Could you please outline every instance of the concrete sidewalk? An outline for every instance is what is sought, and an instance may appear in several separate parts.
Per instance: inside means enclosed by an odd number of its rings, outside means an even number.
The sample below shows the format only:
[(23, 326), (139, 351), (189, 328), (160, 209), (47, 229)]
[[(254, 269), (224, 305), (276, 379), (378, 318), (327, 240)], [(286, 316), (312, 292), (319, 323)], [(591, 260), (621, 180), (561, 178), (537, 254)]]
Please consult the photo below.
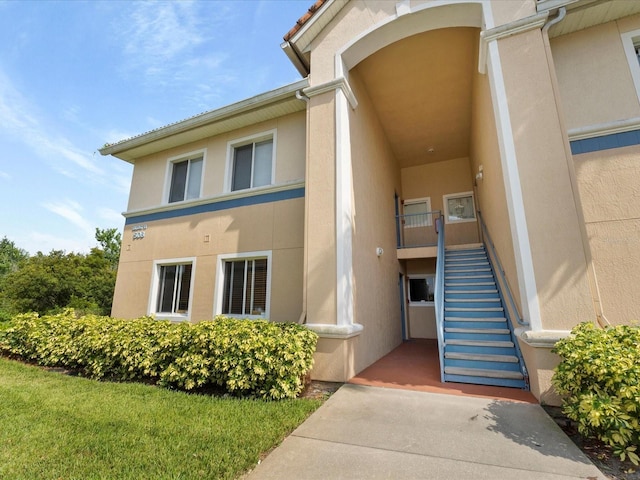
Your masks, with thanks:
[(571, 441), (539, 405), (510, 401), (429, 393), (346, 384), (340, 389), (245, 478), (250, 480), (273, 479), (485, 479), (551, 480), (572, 479), (607, 479)]

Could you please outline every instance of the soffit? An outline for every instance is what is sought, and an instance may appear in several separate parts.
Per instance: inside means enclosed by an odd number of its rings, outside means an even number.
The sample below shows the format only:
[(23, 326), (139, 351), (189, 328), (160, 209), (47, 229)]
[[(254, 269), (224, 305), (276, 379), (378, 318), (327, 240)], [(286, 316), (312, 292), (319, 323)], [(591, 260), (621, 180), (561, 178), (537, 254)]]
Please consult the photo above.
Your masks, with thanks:
[[(640, 1), (634, 0), (583, 0), (566, 4), (567, 14), (566, 18), (549, 29), (549, 37), (556, 37), (622, 18), (628, 16), (640, 13)], [(538, 4), (538, 11), (545, 10), (545, 6), (550, 7), (552, 2), (546, 0)]]
[[(400, 168), (469, 156), (472, 81), (477, 61), (477, 41), (480, 31), (475, 28), (446, 28), (427, 32), (412, 36), (384, 48), (364, 60), (353, 70), (363, 82)], [(430, 148), (435, 150), (428, 154)]]
[(111, 155), (131, 163), (135, 163), (135, 159), (164, 150), (228, 132), (293, 113), (306, 110), (306, 103), (295, 96), (297, 91), (307, 86), (309, 82), (305, 79), (295, 83), (219, 109), (210, 111), (190, 118), (114, 144), (108, 145), (99, 150), (102, 155)]

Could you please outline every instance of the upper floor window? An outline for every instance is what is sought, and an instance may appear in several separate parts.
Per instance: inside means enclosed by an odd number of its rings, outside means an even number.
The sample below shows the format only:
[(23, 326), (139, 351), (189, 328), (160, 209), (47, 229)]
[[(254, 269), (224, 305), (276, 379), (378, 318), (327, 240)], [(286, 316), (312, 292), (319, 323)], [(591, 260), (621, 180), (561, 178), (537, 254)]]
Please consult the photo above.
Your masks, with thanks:
[(230, 158), (229, 167), (229, 186), (228, 191), (236, 191), (270, 185), (273, 183), (274, 171), (275, 163), (274, 159), (275, 145), (275, 132), (270, 132), (258, 136), (241, 139), (229, 143), (229, 154)]
[(621, 35), (625, 53), (637, 94), (640, 99), (640, 30), (633, 30), (635, 31), (626, 32)]
[(445, 223), (455, 223), (472, 222), (476, 221), (476, 217), (474, 201), (472, 192), (464, 192), (443, 196), (443, 201), (445, 213)]
[(192, 158), (182, 158), (174, 161), (170, 161), (170, 180), (168, 202), (170, 203), (199, 198), (201, 194), (202, 176), (204, 159), (203, 154)]
[(404, 221), (404, 227), (409, 228), (430, 226), (432, 225), (431, 202), (429, 197), (405, 200), (403, 203)]

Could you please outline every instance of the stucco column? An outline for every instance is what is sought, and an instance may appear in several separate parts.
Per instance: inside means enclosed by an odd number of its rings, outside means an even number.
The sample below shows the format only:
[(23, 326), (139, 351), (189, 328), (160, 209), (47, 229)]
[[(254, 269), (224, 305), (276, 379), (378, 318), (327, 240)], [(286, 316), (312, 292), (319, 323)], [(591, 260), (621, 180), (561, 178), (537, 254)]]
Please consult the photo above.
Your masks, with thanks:
[(494, 42), (500, 62), (512, 133), (513, 153), (516, 161), (522, 199), (522, 210), (519, 214), (525, 217), (540, 315), (540, 330), (568, 330), (581, 321), (593, 320), (594, 316), (587, 274), (587, 263), (580, 232), (579, 206), (575, 203), (564, 145), (566, 132), (563, 131), (553, 91), (552, 80), (546, 58), (541, 30), (537, 29), (507, 37)]

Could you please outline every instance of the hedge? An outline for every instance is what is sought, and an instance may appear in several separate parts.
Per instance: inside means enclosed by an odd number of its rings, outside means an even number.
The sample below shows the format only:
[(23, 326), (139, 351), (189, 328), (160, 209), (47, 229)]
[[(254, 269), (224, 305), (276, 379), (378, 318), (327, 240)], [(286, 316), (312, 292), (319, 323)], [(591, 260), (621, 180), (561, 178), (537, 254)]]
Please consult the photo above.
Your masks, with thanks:
[(207, 387), (220, 387), (232, 394), (270, 399), (295, 398), (304, 386), (304, 378), (312, 367), (317, 338), (315, 333), (300, 324), (270, 322), (263, 320), (245, 320), (222, 317), (194, 324), (162, 321), (149, 317), (127, 320), (91, 315), (76, 318), (73, 311), (66, 311), (60, 314), (40, 317), (34, 313), (15, 317), (10, 328), (0, 334), (0, 351), (43, 365), (68, 368), (94, 379), (129, 380), (154, 382), (166, 387), (188, 390)]
[(583, 323), (574, 328), (571, 336), (558, 342), (553, 351), (561, 356), (561, 363), (556, 367), (552, 382), (558, 392), (563, 396), (563, 411), (571, 419), (577, 422), (579, 432), (584, 436), (597, 438), (612, 447), (614, 453), (622, 459), (628, 458), (637, 465), (640, 459), (636, 452), (640, 442), (640, 329), (636, 326), (619, 326), (600, 329), (589, 323)]

